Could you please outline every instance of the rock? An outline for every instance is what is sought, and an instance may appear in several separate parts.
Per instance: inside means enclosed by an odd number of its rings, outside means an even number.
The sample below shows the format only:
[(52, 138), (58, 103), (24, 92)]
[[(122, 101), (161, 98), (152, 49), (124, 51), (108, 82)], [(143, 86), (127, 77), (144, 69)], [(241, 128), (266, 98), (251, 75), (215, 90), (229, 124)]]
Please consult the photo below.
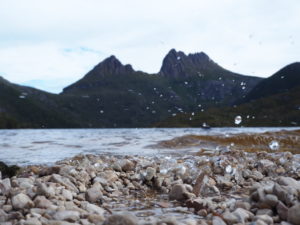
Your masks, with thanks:
[(37, 183), (37, 194), (39, 195), (43, 195), (49, 198), (50, 197), (54, 197), (55, 195), (55, 189), (51, 186), (50, 185), (48, 188), (46, 184), (39, 181)]
[(227, 177), (219, 175), (216, 175), (216, 178), (215, 178), (218, 185), (219, 186), (224, 189), (229, 189), (233, 187), (233, 183), (230, 181), (230, 177), (227, 176)]
[(116, 214), (109, 217), (104, 221), (103, 225), (136, 225), (138, 224), (138, 220), (134, 215), (127, 213), (124, 213), (120, 214)]
[(93, 180), (93, 184), (97, 183), (97, 182), (101, 184), (103, 186), (107, 186), (108, 184), (107, 180), (105, 178), (101, 177), (95, 177)]
[(93, 224), (102, 224), (102, 222), (106, 219), (102, 216), (97, 214), (89, 214), (88, 217), (87, 216), (89, 222)]
[(258, 215), (254, 217), (254, 220), (258, 221), (259, 220), (264, 221), (262, 222), (266, 222), (264, 223), (271, 225), (269, 224), (273, 224), (273, 220), (271, 216), (267, 215)]
[(271, 194), (267, 194), (265, 197), (264, 202), (268, 205), (272, 207), (275, 207), (277, 205), (278, 201), (278, 200), (277, 196)]
[(300, 190), (300, 182), (299, 182), (291, 177), (284, 177), (282, 176), (280, 177), (276, 180), (278, 184), (285, 186), (290, 186), (298, 190)]
[(38, 220), (39, 219), (34, 217), (32, 218), (28, 218), (25, 222), (24, 220), (24, 225), (42, 225), (42, 223)]
[(95, 183), (92, 187), (88, 189), (85, 196), (87, 201), (94, 203), (95, 202), (99, 201), (101, 198), (102, 197), (101, 186), (99, 183)]
[(294, 225), (300, 225), (300, 203), (297, 204), (292, 207), (288, 209), (287, 217), (287, 221)]
[(235, 216), (236, 220), (235, 219), (234, 223), (244, 223), (254, 216), (251, 212), (241, 208), (237, 208), (234, 212), (231, 213)]
[(50, 208), (52, 206), (52, 202), (45, 198), (45, 196), (37, 196), (34, 200), (35, 207), (45, 209)]
[(148, 182), (149, 181), (156, 175), (156, 170), (152, 167), (147, 167), (146, 172), (145, 178)]
[(81, 205), (82, 208), (92, 214), (97, 214), (103, 216), (105, 211), (105, 210), (96, 205), (86, 202), (82, 202)]
[(47, 225), (79, 225), (79, 223), (71, 223), (64, 221), (50, 220), (48, 222), (47, 220)]
[(243, 201), (236, 201), (235, 205), (235, 209), (238, 208), (242, 208), (248, 211), (250, 210), (251, 206), (249, 202)]
[(73, 196), (71, 192), (71, 191), (64, 189), (62, 191), (62, 196), (67, 200), (72, 201), (73, 200)]
[(288, 207), (284, 205), (281, 201), (279, 201), (276, 207), (277, 212), (280, 218), (281, 219), (285, 221), (287, 220), (288, 208)]
[(53, 216), (53, 219), (58, 220), (72, 222), (76, 222), (80, 217), (80, 213), (76, 211), (71, 211), (65, 210), (67, 211), (60, 211), (56, 212)]
[(114, 182), (118, 180), (118, 176), (117, 176), (115, 171), (111, 170), (107, 170), (103, 172), (100, 172), (98, 175), (98, 176), (104, 178), (108, 183), (109, 184)]
[(28, 196), (22, 193), (20, 193), (12, 197), (12, 204), (13, 208), (17, 210), (19, 209), (30, 208), (34, 206), (34, 204)]
[(9, 178), (5, 178), (7, 179), (0, 180), (0, 188), (1, 192), (3, 195), (7, 195), (10, 191), (11, 187), (11, 183)]
[(171, 200), (184, 201), (190, 198), (192, 193), (189, 193), (186, 189), (185, 185), (183, 184), (175, 184), (172, 188), (169, 194), (170, 201)]
[(5, 222), (8, 218), (8, 216), (6, 212), (0, 208), (0, 222)]
[(212, 220), (212, 225), (226, 225), (226, 223), (218, 216), (214, 216)]
[(122, 171), (126, 172), (133, 171), (134, 171), (135, 165), (133, 162), (127, 159), (124, 159), (120, 161), (120, 164)]
[(5, 162), (0, 161), (0, 170), (2, 178), (2, 179), (5, 178), (9, 178), (17, 175), (21, 168), (15, 165), (9, 166), (4, 163)]
[(64, 186), (68, 189), (74, 191), (75, 193), (79, 193), (79, 191), (77, 187), (69, 180), (70, 179), (66, 177), (62, 177), (62, 176), (58, 174), (54, 174), (51, 176), (51, 180), (56, 183), (58, 183)]
[(259, 209), (258, 211), (257, 209), (256, 215), (266, 215), (273, 216), (273, 211), (270, 209)]

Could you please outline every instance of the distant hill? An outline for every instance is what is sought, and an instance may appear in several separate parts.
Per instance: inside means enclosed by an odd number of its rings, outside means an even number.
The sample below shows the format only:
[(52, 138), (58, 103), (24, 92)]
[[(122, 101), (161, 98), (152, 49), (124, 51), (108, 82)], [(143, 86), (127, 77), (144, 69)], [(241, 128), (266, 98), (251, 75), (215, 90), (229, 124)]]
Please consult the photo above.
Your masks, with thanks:
[(70, 115), (66, 115), (66, 112), (62, 106), (64, 104), (58, 104), (64, 100), (56, 95), (41, 91), (36, 89), (18, 85), (10, 83), (10, 82), (0, 77), (0, 128), (27, 128), (29, 127), (33, 128), (54, 127), (60, 128), (65, 127), (75, 127), (79, 125), (71, 119)]
[(296, 61), (296, 63), (291, 64), (283, 68), (270, 77), (262, 81), (251, 90), (246, 96), (242, 102), (246, 102), (265, 97), (280, 93), (287, 92), (294, 88), (298, 86), (300, 86), (300, 63)]

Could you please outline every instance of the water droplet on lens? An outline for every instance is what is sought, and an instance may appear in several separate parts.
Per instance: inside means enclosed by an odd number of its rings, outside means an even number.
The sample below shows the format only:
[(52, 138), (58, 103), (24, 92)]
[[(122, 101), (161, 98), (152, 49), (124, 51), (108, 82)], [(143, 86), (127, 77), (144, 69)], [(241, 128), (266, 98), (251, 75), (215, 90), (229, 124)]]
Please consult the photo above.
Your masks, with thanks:
[(235, 119), (235, 121), (234, 121), (236, 125), (239, 125), (242, 121), (242, 117), (240, 116), (236, 116)]
[(269, 145), (270, 149), (274, 151), (279, 150), (279, 145), (278, 141), (274, 140), (270, 142)]

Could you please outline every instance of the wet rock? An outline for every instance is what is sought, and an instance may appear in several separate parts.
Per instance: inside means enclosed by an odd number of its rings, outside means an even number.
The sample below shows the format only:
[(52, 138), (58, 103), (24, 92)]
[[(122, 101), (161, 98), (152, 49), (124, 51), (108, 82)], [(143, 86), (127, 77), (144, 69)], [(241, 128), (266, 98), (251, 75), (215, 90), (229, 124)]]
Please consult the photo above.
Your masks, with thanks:
[(116, 214), (109, 217), (104, 221), (103, 225), (134, 225), (138, 224), (138, 222), (137, 218), (133, 215), (129, 213), (123, 213), (121, 214)]
[(92, 203), (96, 202), (100, 200), (103, 194), (102, 195), (101, 189), (101, 185), (99, 183), (95, 183), (90, 189), (88, 189), (85, 196), (87, 201), (92, 202)]
[(67, 211), (60, 211), (56, 212), (53, 216), (53, 219), (58, 220), (72, 222), (77, 222), (75, 221), (79, 220), (80, 216), (79, 212), (75, 211), (69, 211), (65, 210)]
[(184, 201), (192, 197), (193, 194), (188, 192), (185, 185), (183, 184), (175, 184), (172, 188), (169, 194), (169, 197), (171, 200)]
[(34, 204), (28, 196), (22, 193), (20, 193), (12, 197), (12, 204), (13, 208), (18, 210), (19, 209), (29, 208), (34, 206)]
[(294, 225), (300, 225), (300, 203), (297, 204), (292, 207), (288, 209), (287, 217), (287, 221)]

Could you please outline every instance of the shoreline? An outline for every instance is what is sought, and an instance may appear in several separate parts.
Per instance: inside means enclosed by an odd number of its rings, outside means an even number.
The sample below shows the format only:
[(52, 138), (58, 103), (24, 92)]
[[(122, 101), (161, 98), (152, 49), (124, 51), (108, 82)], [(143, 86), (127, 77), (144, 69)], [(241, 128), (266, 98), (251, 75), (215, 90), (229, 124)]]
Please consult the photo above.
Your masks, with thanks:
[(5, 225), (14, 224), (93, 224), (116, 224), (116, 221), (125, 221), (118, 224), (211, 224), (215, 225), (232, 224), (286, 224), (300, 224), (300, 157), (287, 152), (278, 152), (274, 153), (260, 152), (249, 153), (240, 151), (227, 151), (219, 150), (208, 155), (173, 157), (112, 156), (94, 155), (80, 155), (57, 162), (54, 166), (31, 166), (23, 167), (21, 173), (16, 177), (0, 179), (0, 222)]

